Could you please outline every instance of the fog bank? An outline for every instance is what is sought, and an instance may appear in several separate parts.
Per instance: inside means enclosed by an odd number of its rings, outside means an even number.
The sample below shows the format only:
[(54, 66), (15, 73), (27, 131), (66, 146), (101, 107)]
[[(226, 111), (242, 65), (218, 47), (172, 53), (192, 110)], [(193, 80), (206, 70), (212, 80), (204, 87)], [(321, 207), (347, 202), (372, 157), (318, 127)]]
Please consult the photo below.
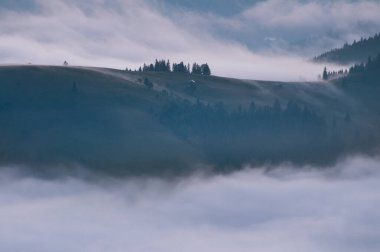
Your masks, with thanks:
[[(67, 0), (46, 1), (36, 0), (32, 9), (26, 8), (22, 11), (11, 10), (0, 3), (0, 48), (1, 64), (62, 65), (65, 60), (71, 65), (107, 67), (121, 69), (129, 68), (136, 69), (144, 63), (152, 63), (156, 59), (169, 59), (171, 63), (183, 61), (187, 64), (195, 62), (203, 63), (208, 62), (214, 75), (242, 78), (265, 80), (285, 81), (316, 80), (318, 75), (322, 73), (324, 65), (313, 64), (305, 59), (311, 58), (314, 54), (300, 55), (291, 50), (283, 49), (252, 50), (247, 44), (263, 43), (270, 48), (272, 38), (266, 39), (267, 34), (262, 31), (253, 31), (245, 27), (256, 27), (261, 21), (251, 23), (251, 19), (258, 19), (254, 8), (232, 19), (205, 15), (161, 6), (155, 1), (118, 0), (106, 1), (93, 0), (89, 1)], [(238, 27), (249, 33), (230, 37), (228, 33), (242, 33)], [(243, 37), (250, 37), (254, 33), (253, 42), (244, 41)], [(318, 54), (331, 47), (325, 47), (323, 51), (316, 50)], [(268, 34), (274, 34), (271, 29)]]
[(223, 251), (378, 251), (380, 244), (380, 159), (356, 157), (340, 163), (334, 167), (321, 171), (312, 167), (305, 167), (301, 170), (284, 165), (268, 171), (264, 169), (246, 170), (232, 174), (209, 177), (195, 176), (174, 182), (170, 182), (158, 179), (123, 179), (86, 181), (76, 178), (45, 180), (12, 172), (4, 167), (0, 173), (0, 251), (166, 251)]

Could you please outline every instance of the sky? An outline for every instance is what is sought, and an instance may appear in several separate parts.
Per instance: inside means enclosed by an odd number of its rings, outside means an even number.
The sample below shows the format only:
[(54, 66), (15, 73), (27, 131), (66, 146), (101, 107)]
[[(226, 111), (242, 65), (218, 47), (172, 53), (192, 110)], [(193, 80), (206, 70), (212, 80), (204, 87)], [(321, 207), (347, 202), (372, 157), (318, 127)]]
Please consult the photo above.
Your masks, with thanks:
[(318, 1), (296, 0), (289, 1), (273, 0), (264, 1), (254, 0), (211, 0), (207, 1), (163, 0), (91, 0), (87, 1), (71, 0), (21, 0), (17, 1), (3, 0), (0, 4), (0, 64), (47, 64), (60, 65), (66, 60), (72, 65), (99, 66), (122, 69), (127, 68), (136, 68), (145, 62), (152, 62), (157, 58), (169, 59), (173, 62), (185, 61), (190, 62), (209, 63), (214, 74), (241, 78), (262, 79), (289, 80), (315, 79), (323, 67), (311, 64), (305, 61), (325, 51), (356, 39), (373, 35), (380, 31), (380, 20), (378, 16), (380, 9), (380, 2), (368, 0), (360, 1), (334, 1), (324, 0)]
[(380, 245), (380, 159), (359, 156), (349, 158), (325, 170), (307, 166), (301, 170), (287, 165), (273, 167), (269, 172), (267, 167), (242, 171), (227, 175), (204, 176), (198, 175), (174, 181), (167, 181), (159, 179), (118, 179), (84, 180), (77, 177), (46, 179), (23, 175), (21, 169), (2, 167), (0, 171), (0, 251), (21, 251), (58, 252), (74, 251), (95, 252), (99, 251), (170, 252), (250, 252), (254, 251), (271, 252), (292, 252), (297, 251), (320, 252), (378, 252)]

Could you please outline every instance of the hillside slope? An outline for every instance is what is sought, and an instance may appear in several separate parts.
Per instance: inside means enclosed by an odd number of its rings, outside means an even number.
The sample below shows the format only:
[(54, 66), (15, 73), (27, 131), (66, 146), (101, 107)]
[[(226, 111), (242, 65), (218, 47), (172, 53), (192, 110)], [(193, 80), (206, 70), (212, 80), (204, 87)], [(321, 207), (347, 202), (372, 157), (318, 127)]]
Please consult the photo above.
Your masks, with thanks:
[[(162, 163), (180, 166), (196, 152), (184, 142), (174, 137), (154, 119), (148, 110), (157, 104), (154, 94), (125, 79), (116, 78), (111, 75), (105, 75), (100, 72), (85, 69), (50, 67), (2, 67), (0, 71), (1, 86), (0, 91), (1, 142), (0, 149), (2, 163), (19, 163), (43, 165), (84, 165), (96, 168), (118, 169), (128, 163), (128, 170), (132, 171), (137, 168), (141, 171), (145, 167), (150, 167)], [(171, 153), (157, 145), (158, 143), (170, 149)]]
[[(83, 167), (114, 175), (174, 174), (190, 172), (195, 167), (206, 166), (222, 171), (239, 168), (244, 164), (259, 165), (265, 162), (274, 163), (288, 161), (301, 164), (309, 162), (321, 165), (329, 164), (349, 151), (365, 152), (377, 145), (377, 135), (373, 134), (372, 124), (378, 119), (367, 107), (360, 105), (355, 98), (334, 85), (325, 83), (287, 83), (240, 80), (210, 76), (202, 76), (170, 73), (134, 72), (95, 68), (31, 66), (0, 67), (0, 165), (20, 164), (34, 167), (44, 171), (53, 167), (68, 168)], [(143, 84), (145, 78), (154, 84), (152, 89)]]
[(328, 62), (340, 64), (344, 64), (346, 65), (356, 63), (366, 62), (370, 57), (373, 58), (380, 54), (380, 34), (375, 35), (366, 39), (362, 39), (359, 41), (355, 41), (351, 44), (346, 43), (343, 47), (339, 48), (333, 49), (318, 56), (314, 57), (313, 61), (318, 62)]

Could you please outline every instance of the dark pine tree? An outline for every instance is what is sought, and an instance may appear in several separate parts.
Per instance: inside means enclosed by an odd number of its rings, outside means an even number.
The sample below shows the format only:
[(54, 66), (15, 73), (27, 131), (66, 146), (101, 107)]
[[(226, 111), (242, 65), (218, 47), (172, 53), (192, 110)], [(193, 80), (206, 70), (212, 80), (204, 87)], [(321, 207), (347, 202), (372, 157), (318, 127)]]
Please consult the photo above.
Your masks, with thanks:
[(191, 73), (194, 74), (202, 74), (202, 71), (201, 66), (196, 63), (193, 63), (192, 69)]
[(323, 71), (323, 72), (322, 76), (323, 80), (327, 80), (328, 78), (327, 68), (325, 67)]
[(178, 64), (174, 63), (173, 66), (173, 72), (180, 73), (188, 73), (187, 67), (185, 66), (183, 62), (181, 62)]
[(201, 67), (201, 71), (202, 75), (211, 75), (211, 71), (207, 63), (205, 65), (204, 63)]

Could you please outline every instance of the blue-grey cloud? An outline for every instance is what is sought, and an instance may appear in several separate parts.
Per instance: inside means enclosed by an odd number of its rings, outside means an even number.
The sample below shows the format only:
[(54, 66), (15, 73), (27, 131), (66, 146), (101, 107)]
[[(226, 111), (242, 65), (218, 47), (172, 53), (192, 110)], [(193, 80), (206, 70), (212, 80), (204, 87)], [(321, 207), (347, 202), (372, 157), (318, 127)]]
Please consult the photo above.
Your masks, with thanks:
[(265, 2), (259, 3), (243, 12), (244, 20), (251, 24), (255, 24), (261, 28), (260, 31), (271, 32), (276, 39), (284, 41), (296, 50), (303, 49), (308, 49), (312, 51), (316, 49), (322, 50), (327, 47), (339, 46), (346, 41), (350, 42), (355, 39), (370, 36), (380, 31), (380, 22), (377, 17), (380, 10), (380, 3), (376, 1), (292, 1), (270, 0)]
[[(257, 1), (242, 1), (232, 2), (241, 7), (235, 9), (235, 14), (226, 14), (216, 11), (198, 11), (202, 8), (206, 10), (212, 7), (202, 7), (201, 3), (192, 7), (183, 3), (181, 7), (171, 2), (162, 5), (154, 0), (137, 1), (133, 0), (94, 0), (90, 1), (66, 0), (46, 1), (34, 0), (32, 10), (24, 5), (23, 11), (14, 11), (9, 5), (2, 4), (0, 20), (0, 51), (1, 63), (6, 64), (14, 63), (59, 64), (66, 60), (73, 65), (89, 65), (122, 68), (136, 68), (144, 62), (150, 62), (157, 58), (168, 58), (172, 61), (207, 62), (212, 65), (213, 74), (243, 78), (284, 80), (315, 79), (323, 67), (306, 63), (304, 59), (313, 56), (306, 53), (323, 47), (327, 44), (334, 45), (348, 37), (353, 38), (359, 35), (357, 28), (349, 32), (345, 29), (339, 31), (336, 38), (318, 32), (323, 30), (327, 23), (322, 21), (311, 27), (309, 33), (299, 25), (306, 25), (305, 17), (291, 17), (280, 10), (284, 5), (292, 14), (302, 13), (306, 8), (309, 12), (325, 10), (327, 5), (322, 2), (305, 3), (304, 1), (295, 1), (290, 5), (283, 1), (270, 0), (265, 2)], [(322, 18), (331, 16), (330, 20), (337, 20), (331, 26), (344, 24), (345, 18), (353, 18), (353, 23), (367, 20), (364, 26), (373, 28), (378, 23), (372, 14), (379, 4), (366, 2), (342, 2), (339, 11), (317, 16)], [(352, 13), (357, 9), (366, 14), (358, 14)], [(220, 6), (229, 6), (224, 1)], [(272, 13), (272, 7), (278, 11)]]
[(2, 170), (0, 174), (0, 251), (138, 251), (190, 251), (243, 251), (324, 251), (328, 252), (353, 251), (378, 251), (380, 244), (380, 214), (378, 210), (380, 206), (380, 179), (379, 160), (367, 158), (352, 158), (326, 170), (321, 171), (312, 167), (306, 167), (302, 170), (296, 170), (288, 166), (282, 166), (265, 173), (262, 169), (244, 171), (228, 175), (209, 177), (196, 176), (175, 182), (169, 182), (157, 179), (133, 180), (115, 180), (87, 182), (74, 178), (67, 178), (60, 180), (44, 180), (27, 176), (16, 175)]
[(36, 4), (35, 0), (20, 0), (16, 1), (12, 0), (2, 0), (0, 3), (0, 10), (3, 9), (11, 10), (16, 11), (30, 11), (35, 10)]
[(163, 3), (166, 7), (172, 9), (178, 8), (183, 9), (187, 11), (205, 13), (212, 13), (227, 17), (235, 15), (243, 11), (247, 8), (259, 2), (262, 2), (266, 0), (210, 0), (206, 1), (202, 0), (194, 0), (190, 1), (186, 0), (162, 0), (158, 3)]
[[(246, 45), (255, 52), (262, 51), (282, 53), (286, 52), (301, 55), (308, 56), (320, 53), (334, 47), (340, 46), (346, 42), (351, 42), (355, 39), (371, 36), (380, 31), (380, 23), (377, 17), (380, 7), (380, 2), (370, 0), (356, 1), (304, 0), (287, 1), (279, 0), (269, 0), (265, 1), (248, 1), (243, 5), (239, 5), (233, 1), (237, 6), (245, 6), (237, 11), (232, 8), (234, 15), (224, 15), (217, 12), (208, 12), (208, 15), (203, 14), (198, 26), (202, 24), (208, 24), (213, 28), (208, 29), (221, 38), (235, 40)], [(192, 7), (192, 12), (200, 12), (199, 8)], [(228, 3), (220, 5), (228, 9)]]
[[(80, 2), (76, 0), (61, 0), (49, 2), (35, 0), (39, 11), (17, 12), (5, 9), (0, 17), (1, 30), (0, 41), (0, 54), (3, 64), (19, 63), (48, 64), (60, 64), (65, 60), (74, 65), (86, 65), (122, 68), (129, 67), (136, 68), (144, 62), (149, 62), (157, 58), (168, 58), (172, 61), (207, 62), (211, 65), (214, 74), (244, 78), (265, 79), (273, 79), (273, 68), (278, 68), (275, 80), (315, 79), (322, 67), (304, 63), (301, 59), (284, 57), (278, 55), (270, 57), (256, 54), (251, 51), (239, 41), (230, 39), (221, 39), (211, 32), (213, 25), (198, 25), (203, 20), (210, 18), (208, 15), (204, 16), (193, 13), (180, 11), (170, 16), (164, 15), (156, 5), (146, 1), (120, 0), (108, 1), (94, 0), (90, 2)], [(225, 27), (235, 27), (235, 21), (220, 17), (217, 24)], [(180, 23), (176, 17), (180, 16), (184, 19)], [(303, 69), (297, 69), (298, 65), (303, 65)], [(289, 66), (286, 70), (283, 66)], [(197, 25), (193, 28), (191, 24)]]

